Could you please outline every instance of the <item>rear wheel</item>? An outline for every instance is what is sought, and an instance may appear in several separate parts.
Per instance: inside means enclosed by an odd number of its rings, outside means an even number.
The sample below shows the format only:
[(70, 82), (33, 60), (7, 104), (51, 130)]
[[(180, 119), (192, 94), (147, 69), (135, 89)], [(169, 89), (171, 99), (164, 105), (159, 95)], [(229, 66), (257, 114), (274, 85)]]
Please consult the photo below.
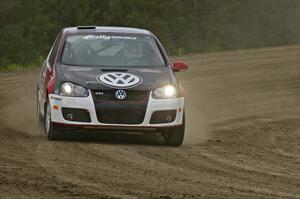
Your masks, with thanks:
[(185, 130), (185, 117), (183, 114), (183, 121), (181, 126), (177, 127), (169, 128), (166, 132), (162, 133), (163, 138), (164, 136), (165, 143), (166, 145), (171, 146), (181, 146), (183, 142)]
[(46, 133), (49, 140), (59, 140), (64, 138), (64, 133), (63, 129), (58, 127), (54, 125), (51, 119), (51, 109), (50, 104), (47, 100), (45, 114), (45, 133)]

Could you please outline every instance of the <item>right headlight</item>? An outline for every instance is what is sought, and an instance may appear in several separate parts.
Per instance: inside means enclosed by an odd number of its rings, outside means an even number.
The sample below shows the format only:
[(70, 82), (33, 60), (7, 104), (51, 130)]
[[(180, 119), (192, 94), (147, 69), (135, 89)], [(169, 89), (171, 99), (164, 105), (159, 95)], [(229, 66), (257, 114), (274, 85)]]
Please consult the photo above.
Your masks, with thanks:
[(165, 99), (176, 98), (178, 94), (177, 91), (176, 87), (172, 85), (168, 85), (160, 88), (155, 89), (152, 94), (152, 97), (158, 99)]
[(85, 88), (81, 86), (74, 84), (70, 82), (66, 82), (62, 84), (60, 90), (60, 95), (64, 96), (75, 97), (87, 97), (89, 94), (88, 90)]

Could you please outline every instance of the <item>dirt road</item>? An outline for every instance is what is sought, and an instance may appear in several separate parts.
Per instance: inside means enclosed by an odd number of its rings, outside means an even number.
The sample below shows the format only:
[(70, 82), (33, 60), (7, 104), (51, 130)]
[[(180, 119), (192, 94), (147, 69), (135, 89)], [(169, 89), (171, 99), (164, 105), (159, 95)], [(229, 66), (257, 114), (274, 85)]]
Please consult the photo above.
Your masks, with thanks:
[(35, 110), (35, 80), (38, 72), (0, 74), (0, 198), (146, 198), (158, 198), (162, 199), (177, 198), (300, 198), (300, 47), (295, 46), (198, 55), (183, 57), (191, 66), (188, 72), (178, 74), (186, 92), (187, 132), (184, 146), (177, 148), (161, 146), (162, 138), (158, 135), (96, 134), (88, 135), (72, 135), (70, 139), (64, 141), (50, 142), (40, 133), (36, 125)]

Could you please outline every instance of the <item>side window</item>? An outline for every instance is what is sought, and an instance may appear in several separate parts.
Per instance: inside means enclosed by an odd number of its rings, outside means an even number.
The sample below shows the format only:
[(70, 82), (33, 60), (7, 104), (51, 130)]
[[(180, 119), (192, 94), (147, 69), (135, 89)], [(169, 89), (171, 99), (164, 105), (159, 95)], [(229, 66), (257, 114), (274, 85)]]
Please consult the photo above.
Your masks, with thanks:
[(53, 66), (55, 59), (57, 53), (61, 38), (61, 34), (59, 34), (54, 43), (50, 54), (49, 57), (49, 61), (50, 67), (54, 67)]

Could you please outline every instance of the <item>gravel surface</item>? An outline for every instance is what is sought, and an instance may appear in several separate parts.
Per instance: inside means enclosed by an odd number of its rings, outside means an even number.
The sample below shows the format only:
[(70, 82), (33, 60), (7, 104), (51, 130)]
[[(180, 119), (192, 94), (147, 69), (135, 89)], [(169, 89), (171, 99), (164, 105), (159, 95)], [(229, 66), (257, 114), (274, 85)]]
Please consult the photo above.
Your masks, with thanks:
[(0, 198), (108, 198), (112, 199), (125, 198), (158, 199), (197, 198), (300, 198), (300, 46), (285, 47), (191, 55), (180, 58), (190, 63), (190, 71), (178, 74), (179, 79), (185, 89), (186, 101), (186, 135), (183, 147), (165, 147), (159, 134), (149, 135), (114, 133), (83, 133), (71, 134), (65, 141), (48, 141), (37, 126), (36, 111), (36, 80), (38, 72), (34, 71), (4, 74), (0, 74)]

